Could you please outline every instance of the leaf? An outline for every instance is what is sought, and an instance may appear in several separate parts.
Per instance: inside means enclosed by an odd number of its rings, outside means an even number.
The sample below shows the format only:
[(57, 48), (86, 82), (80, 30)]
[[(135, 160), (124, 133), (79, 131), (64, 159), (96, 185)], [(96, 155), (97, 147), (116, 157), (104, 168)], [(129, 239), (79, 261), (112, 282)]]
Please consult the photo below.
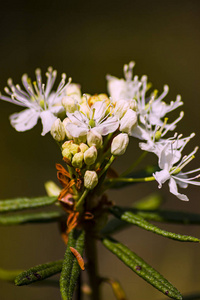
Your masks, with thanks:
[(153, 211), (149, 211), (135, 210), (135, 214), (136, 213), (145, 219), (160, 222), (164, 222), (182, 224), (200, 224), (200, 214), (191, 213), (178, 211), (158, 210)]
[(1, 280), (10, 281), (14, 281), (17, 275), (21, 273), (24, 270), (6, 270), (2, 268), (0, 268), (0, 278)]
[(125, 221), (132, 224), (142, 228), (148, 231), (150, 231), (157, 234), (162, 236), (165, 237), (180, 241), (195, 242), (200, 242), (200, 240), (197, 238), (191, 236), (183, 235), (178, 234), (170, 232), (163, 230), (148, 222), (142, 217), (129, 211), (123, 211), (120, 207), (114, 206), (116, 207), (110, 208), (111, 213), (112, 213), (118, 218), (123, 221)]
[(109, 238), (103, 238), (102, 241), (103, 245), (114, 254), (126, 265), (133, 271), (138, 275), (157, 289), (169, 297), (173, 298), (174, 299), (181, 300), (182, 298), (180, 292), (159, 273), (149, 265), (141, 258), (133, 252), (128, 248), (122, 244), (113, 239)]
[(0, 212), (14, 211), (32, 208), (42, 207), (43, 206), (50, 205), (57, 201), (57, 197), (53, 197), (43, 196), (44, 197), (28, 198), (18, 198), (14, 199), (2, 200), (0, 202)]
[(79, 230), (75, 229), (70, 232), (68, 242), (67, 248), (64, 259), (63, 266), (60, 279), (60, 289), (62, 297), (63, 300), (71, 300), (73, 296), (74, 289), (80, 272), (80, 267), (76, 258), (72, 252), (71, 253), (70, 247), (75, 248), (82, 257), (83, 254), (85, 238), (85, 233), (83, 230)]
[[(135, 212), (139, 210), (143, 209), (145, 214), (146, 209), (147, 210), (154, 210), (158, 208), (159, 208), (163, 201), (163, 199), (160, 194), (154, 193), (152, 193), (146, 197), (139, 200), (140, 201), (134, 202), (131, 206), (131, 208), (127, 208), (127, 210), (130, 210)], [(102, 230), (102, 234), (107, 235), (117, 232), (131, 225), (126, 222), (115, 218), (110, 220), (109, 221), (106, 225)]]
[(158, 209), (161, 205), (163, 201), (163, 196), (162, 198), (161, 194), (155, 193), (153, 193), (147, 196), (148, 197), (143, 198), (138, 201), (133, 203), (132, 207), (139, 210), (154, 210)]
[(48, 263), (39, 265), (31, 268), (26, 271), (23, 272), (18, 275), (15, 280), (15, 283), (17, 286), (26, 285), (30, 284), (34, 282), (43, 280), (60, 272), (61, 272), (62, 268), (63, 260), (59, 260), (59, 261), (50, 262)]
[(49, 212), (44, 212), (32, 213), (24, 214), (8, 215), (10, 216), (4, 215), (0, 215), (0, 225), (14, 225), (30, 223), (41, 223), (54, 222), (59, 220), (59, 218), (61, 218), (63, 214), (61, 212), (57, 211), (51, 211)]

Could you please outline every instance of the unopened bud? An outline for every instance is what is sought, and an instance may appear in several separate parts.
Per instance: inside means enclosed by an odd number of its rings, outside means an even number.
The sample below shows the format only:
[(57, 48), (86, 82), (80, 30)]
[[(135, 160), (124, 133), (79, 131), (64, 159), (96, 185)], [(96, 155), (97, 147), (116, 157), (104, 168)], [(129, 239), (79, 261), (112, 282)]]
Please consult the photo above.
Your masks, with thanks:
[(98, 183), (98, 177), (96, 172), (94, 171), (88, 171), (88, 169), (85, 173), (84, 178), (84, 186), (88, 189), (94, 189), (94, 188)]
[(65, 96), (64, 98), (63, 96), (62, 103), (62, 104), (67, 112), (72, 113), (77, 109), (76, 101), (75, 101), (73, 97), (69, 96)]
[(68, 148), (65, 148), (62, 152), (62, 156), (70, 160), (70, 162), (72, 158), (72, 154)]
[(58, 118), (53, 124), (51, 128), (51, 134), (54, 139), (59, 142), (63, 141), (65, 138), (65, 129), (60, 119)]
[(126, 133), (130, 135), (135, 126), (136, 126), (137, 122), (137, 113), (131, 109), (128, 109), (128, 110), (123, 117), (120, 122), (120, 126), (119, 130)]
[(128, 101), (124, 100), (121, 100), (117, 101), (114, 112), (114, 115), (118, 117), (120, 119), (121, 119), (130, 107), (128, 106), (130, 106)]
[(81, 152), (76, 153), (73, 157), (72, 162), (72, 166), (75, 168), (80, 168), (78, 169), (82, 168), (83, 161), (84, 157), (84, 154)]
[(125, 152), (129, 142), (129, 139), (128, 134), (124, 133), (121, 133), (119, 134), (115, 137), (114, 138), (112, 141), (111, 148), (111, 153), (114, 155), (123, 155)]
[(77, 137), (79, 138), (73, 138), (73, 139), (76, 144), (85, 143), (87, 140), (87, 136), (85, 135), (81, 136)]
[(96, 130), (92, 130), (92, 129), (88, 131), (87, 136), (87, 142), (90, 147), (93, 146), (95, 146), (98, 150), (101, 147), (103, 142), (101, 134), (99, 134)]
[(90, 148), (84, 143), (81, 143), (79, 146), (80, 149), (82, 153), (83, 153)]
[(87, 165), (91, 165), (96, 161), (97, 155), (97, 149), (93, 146), (91, 147), (87, 150), (84, 153), (84, 160), (86, 164)]
[(65, 118), (63, 121), (63, 123), (65, 130), (66, 135), (69, 140), (72, 140), (73, 138), (70, 134), (66, 127), (67, 124), (71, 122), (69, 119), (70, 118)]
[(138, 105), (137, 107), (137, 103), (135, 99), (130, 99), (132, 100), (129, 100), (130, 109), (135, 110), (133, 111), (137, 111)]

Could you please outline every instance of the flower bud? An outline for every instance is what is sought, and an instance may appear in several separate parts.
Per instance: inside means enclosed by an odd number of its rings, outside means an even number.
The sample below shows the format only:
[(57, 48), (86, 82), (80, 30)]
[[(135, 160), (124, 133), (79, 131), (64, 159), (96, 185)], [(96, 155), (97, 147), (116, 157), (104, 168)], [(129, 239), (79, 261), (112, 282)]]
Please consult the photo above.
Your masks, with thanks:
[(51, 128), (51, 134), (54, 139), (59, 142), (63, 141), (65, 138), (65, 129), (60, 119), (58, 118), (53, 124)]
[(91, 165), (96, 161), (97, 155), (97, 149), (93, 146), (91, 147), (87, 150), (84, 153), (84, 160), (86, 164), (87, 165)]
[(90, 148), (84, 143), (81, 143), (79, 146), (80, 149), (82, 153), (83, 153)]
[(65, 148), (62, 152), (62, 156), (70, 160), (70, 162), (72, 158), (72, 154), (68, 148)]
[(87, 136), (85, 135), (81, 135), (83, 136), (79, 136), (78, 138), (73, 138), (73, 139), (76, 144), (85, 143), (87, 139)]
[(62, 104), (66, 111), (70, 113), (73, 113), (77, 108), (76, 102), (74, 98), (71, 96), (66, 96), (62, 98)]
[(138, 105), (137, 107), (137, 103), (135, 99), (131, 99), (130, 101), (129, 99), (129, 103), (130, 109), (131, 109), (135, 111), (137, 111)]
[(136, 126), (137, 122), (137, 113), (131, 109), (128, 109), (124, 116), (123, 117), (120, 121), (120, 126), (119, 130), (126, 133), (130, 135), (135, 126)]
[(88, 189), (94, 189), (94, 188), (98, 183), (98, 177), (96, 172), (94, 171), (88, 171), (88, 169), (85, 173), (84, 178), (84, 186)]
[(129, 102), (125, 100), (121, 100), (117, 101), (114, 112), (114, 115), (118, 117), (120, 119), (121, 119), (130, 107)]
[(66, 118), (63, 120), (63, 124), (65, 129), (65, 133), (68, 139), (70, 140), (74, 139), (73, 138), (70, 134), (66, 127), (66, 125), (70, 122), (72, 122), (68, 119), (70, 118)]
[(87, 134), (87, 142), (90, 147), (93, 146), (95, 146), (98, 150), (101, 147), (103, 142), (101, 134), (100, 134), (95, 130), (89, 130)]
[(47, 195), (51, 197), (52, 196), (57, 196), (59, 195), (61, 190), (58, 186), (58, 185), (53, 182), (53, 181), (49, 181), (45, 183), (45, 189), (47, 193)]
[(123, 155), (125, 152), (129, 142), (129, 139), (128, 134), (124, 133), (121, 133), (119, 134), (115, 137), (114, 138), (112, 141), (111, 146), (111, 153), (114, 155)]
[(83, 161), (84, 157), (84, 154), (81, 152), (76, 153), (73, 157), (72, 162), (72, 166), (75, 168), (80, 168), (78, 169), (82, 168)]

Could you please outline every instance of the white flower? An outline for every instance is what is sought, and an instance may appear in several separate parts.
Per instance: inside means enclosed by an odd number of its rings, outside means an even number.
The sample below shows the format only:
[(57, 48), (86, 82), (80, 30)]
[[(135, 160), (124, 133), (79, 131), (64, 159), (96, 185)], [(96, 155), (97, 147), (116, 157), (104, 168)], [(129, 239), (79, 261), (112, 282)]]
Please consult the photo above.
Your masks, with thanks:
[(78, 137), (84, 135), (86, 135), (88, 131), (93, 130), (104, 136), (112, 132), (116, 131), (119, 126), (119, 122), (117, 118), (106, 111), (110, 108), (110, 105), (106, 105), (106, 101), (96, 101), (90, 108), (88, 104), (89, 116), (84, 110), (80, 104), (80, 110), (77, 109), (74, 113), (69, 113), (68, 111), (67, 115), (70, 121), (66, 126), (67, 129), (70, 134), (74, 137)]
[(18, 131), (24, 131), (28, 130), (32, 128), (36, 125), (39, 118), (41, 118), (43, 129), (42, 135), (44, 135), (50, 131), (52, 125), (57, 118), (58, 113), (62, 112), (64, 109), (61, 102), (65, 88), (70, 84), (71, 78), (66, 85), (65, 83), (66, 79), (66, 75), (62, 73), (62, 79), (55, 93), (52, 90), (54, 84), (57, 76), (57, 71), (49, 67), (46, 74), (47, 80), (46, 85), (42, 83), (42, 78), (40, 69), (36, 69), (36, 80), (32, 83), (30, 79), (26, 73), (22, 77), (22, 82), (24, 86), (25, 90), (24, 92), (19, 85), (14, 85), (11, 79), (8, 80), (8, 84), (10, 89), (6, 87), (5, 92), (10, 96), (0, 96), (0, 99), (4, 100), (23, 107), (27, 107), (28, 108), (18, 113), (16, 113), (10, 116), (11, 125)]
[(200, 171), (200, 168), (187, 172), (183, 173), (182, 170), (194, 157), (194, 154), (197, 152), (198, 148), (197, 146), (188, 156), (184, 156), (177, 166), (173, 166), (177, 161), (177, 153), (182, 151), (182, 148), (179, 150), (173, 148), (173, 142), (171, 142), (171, 151), (169, 151), (169, 149), (168, 144), (166, 144), (160, 154), (159, 161), (159, 166), (161, 169), (161, 171), (155, 172), (153, 175), (158, 183), (159, 183), (159, 188), (161, 188), (163, 183), (165, 183), (168, 179), (169, 181), (169, 188), (170, 192), (179, 198), (180, 200), (187, 201), (189, 200), (187, 196), (178, 192), (178, 188), (177, 185), (178, 185), (183, 188), (187, 188), (188, 184), (199, 185), (200, 187), (200, 182), (198, 181), (194, 181), (194, 179), (200, 178), (200, 174), (192, 178), (188, 178), (187, 175), (190, 174)]
[(139, 88), (140, 88), (141, 84), (138, 80), (138, 76), (135, 76), (132, 80), (133, 74), (133, 68), (135, 64), (134, 62), (130, 62), (128, 65), (124, 65), (124, 74), (125, 80), (123, 79), (119, 79), (113, 76), (109, 75), (106, 76), (106, 77), (108, 81), (108, 90), (113, 101), (116, 102), (119, 100), (129, 100), (134, 98), (138, 92)]

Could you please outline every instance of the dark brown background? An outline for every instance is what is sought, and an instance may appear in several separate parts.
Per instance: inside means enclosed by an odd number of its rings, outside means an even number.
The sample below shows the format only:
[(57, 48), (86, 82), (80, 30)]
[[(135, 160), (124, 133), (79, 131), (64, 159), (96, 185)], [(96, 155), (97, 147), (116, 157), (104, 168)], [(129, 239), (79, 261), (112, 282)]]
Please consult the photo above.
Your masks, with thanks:
[[(166, 1), (134, 1), (58, 1), (54, 3), (42, 1), (27, 2), (17, 1), (2, 4), (0, 22), (0, 90), (3, 91), (7, 78), (11, 76), (16, 83), (20, 82), (21, 75), (26, 72), (33, 77), (35, 68), (40, 66), (44, 72), (50, 64), (60, 73), (65, 72), (76, 82), (81, 83), (83, 92), (106, 92), (105, 74), (109, 73), (121, 77), (123, 64), (132, 60), (136, 61), (135, 74), (147, 74), (154, 87), (160, 90), (166, 82), (170, 87), (168, 102), (180, 92), (185, 103), (184, 107), (185, 113), (184, 121), (178, 127), (179, 132), (187, 135), (194, 131), (198, 134), (185, 150), (191, 151), (200, 141), (200, 91), (199, 87), (200, 51), (200, 2), (195, 0), (187, 1), (182, 0)], [(57, 146), (49, 136), (41, 137), (41, 124), (29, 132), (18, 133), (9, 125), (8, 116), (21, 108), (1, 101), (0, 134), (1, 145), (0, 150), (1, 167), (0, 180), (0, 198), (4, 199), (19, 196), (36, 196), (44, 194), (43, 182), (52, 179), (56, 180), (54, 164), (61, 159)], [(136, 228), (132, 228), (116, 236), (156, 268), (184, 293), (200, 291), (200, 246), (167, 240)], [(19, 227), (0, 227), (0, 266), (6, 268), (28, 268), (36, 264), (62, 258), (65, 248), (59, 236), (56, 225), (45, 225), (39, 226), (28, 225)], [(100, 262), (100, 272), (102, 276), (110, 276), (120, 280), (127, 293), (128, 299), (147, 300), (168, 299), (144, 282), (100, 246), (99, 250)], [(49, 300), (61, 299), (57, 288), (16, 287), (0, 281), (0, 300), (26, 299)], [(200, 213), (200, 191), (198, 187), (191, 187), (186, 191), (190, 198), (190, 203), (185, 203), (170, 195), (167, 185), (162, 190), (167, 201), (165, 207)], [(158, 188), (156, 182), (127, 189), (121, 192), (110, 192), (110, 198), (120, 204), (130, 204)], [(127, 151), (128, 155), (121, 158), (116, 164), (117, 170), (123, 170), (138, 154), (138, 141), (133, 140)], [(190, 227), (162, 225), (163, 228), (200, 237), (199, 226)], [(115, 299), (109, 287), (105, 286), (103, 290), (104, 299)], [(190, 166), (195, 168), (200, 166), (200, 156), (198, 152), (195, 160)]]

